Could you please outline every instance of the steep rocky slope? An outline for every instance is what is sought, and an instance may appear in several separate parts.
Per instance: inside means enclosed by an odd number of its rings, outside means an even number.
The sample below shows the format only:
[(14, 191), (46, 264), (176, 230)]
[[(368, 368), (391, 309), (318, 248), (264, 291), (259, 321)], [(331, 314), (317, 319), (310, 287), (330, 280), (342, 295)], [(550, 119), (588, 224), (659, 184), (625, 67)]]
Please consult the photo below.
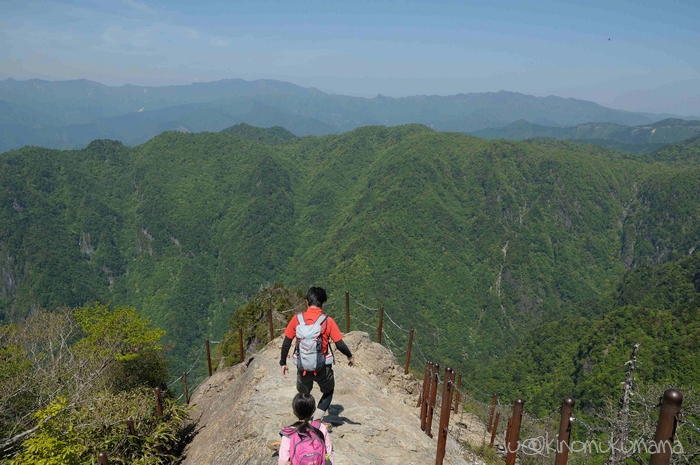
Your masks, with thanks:
[[(389, 350), (379, 344), (371, 342), (366, 332), (350, 332), (344, 339), (353, 352), (357, 365), (350, 368), (341, 353), (335, 366), (336, 388), (332, 406), (323, 421), (332, 424), (331, 433), (334, 446), (336, 464), (423, 464), (435, 462), (437, 435), (431, 439), (420, 429), (419, 410), (416, 405), (421, 385), (412, 375), (403, 375), (403, 369)], [(291, 400), (296, 393), (294, 373), (286, 379), (281, 376), (278, 363), (282, 338), (277, 338), (245, 363), (220, 370), (198, 387), (191, 400), (197, 433), (185, 451), (183, 464), (273, 464), (278, 459), (269, 444), (279, 439), (278, 431), (295, 420), (291, 410)], [(451, 437), (448, 441), (445, 464), (482, 463), (466, 453)], [(316, 386), (312, 394), (320, 395)], [(437, 430), (437, 418), (432, 431)]]

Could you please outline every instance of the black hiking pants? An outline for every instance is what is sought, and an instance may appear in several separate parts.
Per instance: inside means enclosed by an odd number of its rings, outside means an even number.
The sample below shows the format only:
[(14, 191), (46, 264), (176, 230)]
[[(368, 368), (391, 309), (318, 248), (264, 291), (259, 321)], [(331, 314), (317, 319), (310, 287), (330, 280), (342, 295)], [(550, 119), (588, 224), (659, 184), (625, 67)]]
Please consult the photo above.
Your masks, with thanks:
[(322, 395), (321, 399), (318, 401), (317, 408), (324, 411), (327, 411), (331, 403), (334, 391), (335, 382), (334, 377), (333, 370), (331, 365), (326, 365), (323, 369), (315, 373), (308, 370), (304, 376), (304, 370), (298, 370), (297, 375), (297, 381), (296, 385), (298, 393), (311, 393), (314, 381), (318, 384)]

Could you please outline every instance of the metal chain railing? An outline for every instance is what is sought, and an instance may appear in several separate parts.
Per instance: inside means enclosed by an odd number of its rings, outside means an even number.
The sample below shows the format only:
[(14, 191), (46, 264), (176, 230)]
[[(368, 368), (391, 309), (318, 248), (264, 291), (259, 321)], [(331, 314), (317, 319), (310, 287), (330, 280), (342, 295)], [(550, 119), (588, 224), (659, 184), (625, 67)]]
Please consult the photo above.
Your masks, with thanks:
[(546, 416), (540, 418), (531, 416), (531, 415), (525, 412), (523, 412), (523, 416), (533, 422), (537, 422), (546, 423), (551, 420), (554, 416), (560, 414), (561, 412), (561, 407), (558, 407)]
[(410, 331), (403, 328), (395, 322), (385, 310), (384, 314), (395, 327), (401, 331), (406, 332), (404, 333), (409, 333)]
[(589, 425), (584, 421), (578, 417), (574, 417), (572, 416), (571, 418), (572, 422), (577, 422), (579, 423), (586, 429), (591, 433), (601, 433), (613, 431), (611, 427), (604, 428), (602, 427), (593, 427)]
[(379, 311), (379, 308), (372, 308), (368, 306), (363, 304), (356, 300), (352, 294), (350, 294), (350, 299), (352, 300), (358, 305), (363, 308), (367, 310), (374, 311)]
[(685, 414), (685, 412), (681, 412), (679, 416), (679, 420), (681, 424), (683, 424), (687, 425), (697, 433), (700, 434), (700, 428), (696, 425), (690, 420), (689, 420)]

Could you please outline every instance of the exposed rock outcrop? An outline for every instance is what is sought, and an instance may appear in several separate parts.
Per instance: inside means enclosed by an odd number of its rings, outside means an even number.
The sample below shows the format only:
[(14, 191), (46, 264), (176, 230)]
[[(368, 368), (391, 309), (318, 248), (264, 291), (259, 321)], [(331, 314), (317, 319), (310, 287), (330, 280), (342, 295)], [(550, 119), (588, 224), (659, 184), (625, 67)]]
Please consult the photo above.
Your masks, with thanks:
[[(350, 368), (343, 354), (336, 353), (338, 360), (334, 367), (336, 386), (333, 402), (324, 421), (330, 423), (336, 464), (435, 464), (436, 439), (427, 437), (420, 428), (419, 411), (416, 405), (421, 385), (412, 375), (403, 375), (403, 369), (389, 350), (379, 344), (371, 342), (366, 332), (350, 332), (344, 339), (353, 352), (357, 365)], [(277, 464), (277, 458), (269, 444), (279, 440), (279, 430), (295, 421), (291, 408), (291, 400), (296, 393), (295, 382), (296, 371), (294, 366), (286, 379), (281, 376), (278, 364), (282, 337), (270, 343), (245, 364), (241, 364), (220, 370), (200, 385), (191, 398), (197, 433), (185, 451), (183, 464)], [(456, 441), (449, 439), (445, 464), (481, 463), (467, 457)], [(318, 399), (321, 395), (316, 385), (312, 393)]]

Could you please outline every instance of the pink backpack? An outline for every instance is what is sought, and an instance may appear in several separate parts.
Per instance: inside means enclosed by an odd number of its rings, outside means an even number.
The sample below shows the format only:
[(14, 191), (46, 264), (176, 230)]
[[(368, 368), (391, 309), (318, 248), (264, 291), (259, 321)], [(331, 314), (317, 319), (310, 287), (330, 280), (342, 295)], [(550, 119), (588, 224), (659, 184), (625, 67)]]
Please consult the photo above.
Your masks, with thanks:
[[(325, 439), (322, 433), (319, 437), (317, 432), (313, 430), (308, 430), (301, 435), (295, 428), (290, 426), (282, 430), (281, 434), (290, 438), (290, 459), (291, 465), (322, 465), (326, 464), (326, 454)], [(316, 421), (311, 424), (318, 429), (321, 421)]]

